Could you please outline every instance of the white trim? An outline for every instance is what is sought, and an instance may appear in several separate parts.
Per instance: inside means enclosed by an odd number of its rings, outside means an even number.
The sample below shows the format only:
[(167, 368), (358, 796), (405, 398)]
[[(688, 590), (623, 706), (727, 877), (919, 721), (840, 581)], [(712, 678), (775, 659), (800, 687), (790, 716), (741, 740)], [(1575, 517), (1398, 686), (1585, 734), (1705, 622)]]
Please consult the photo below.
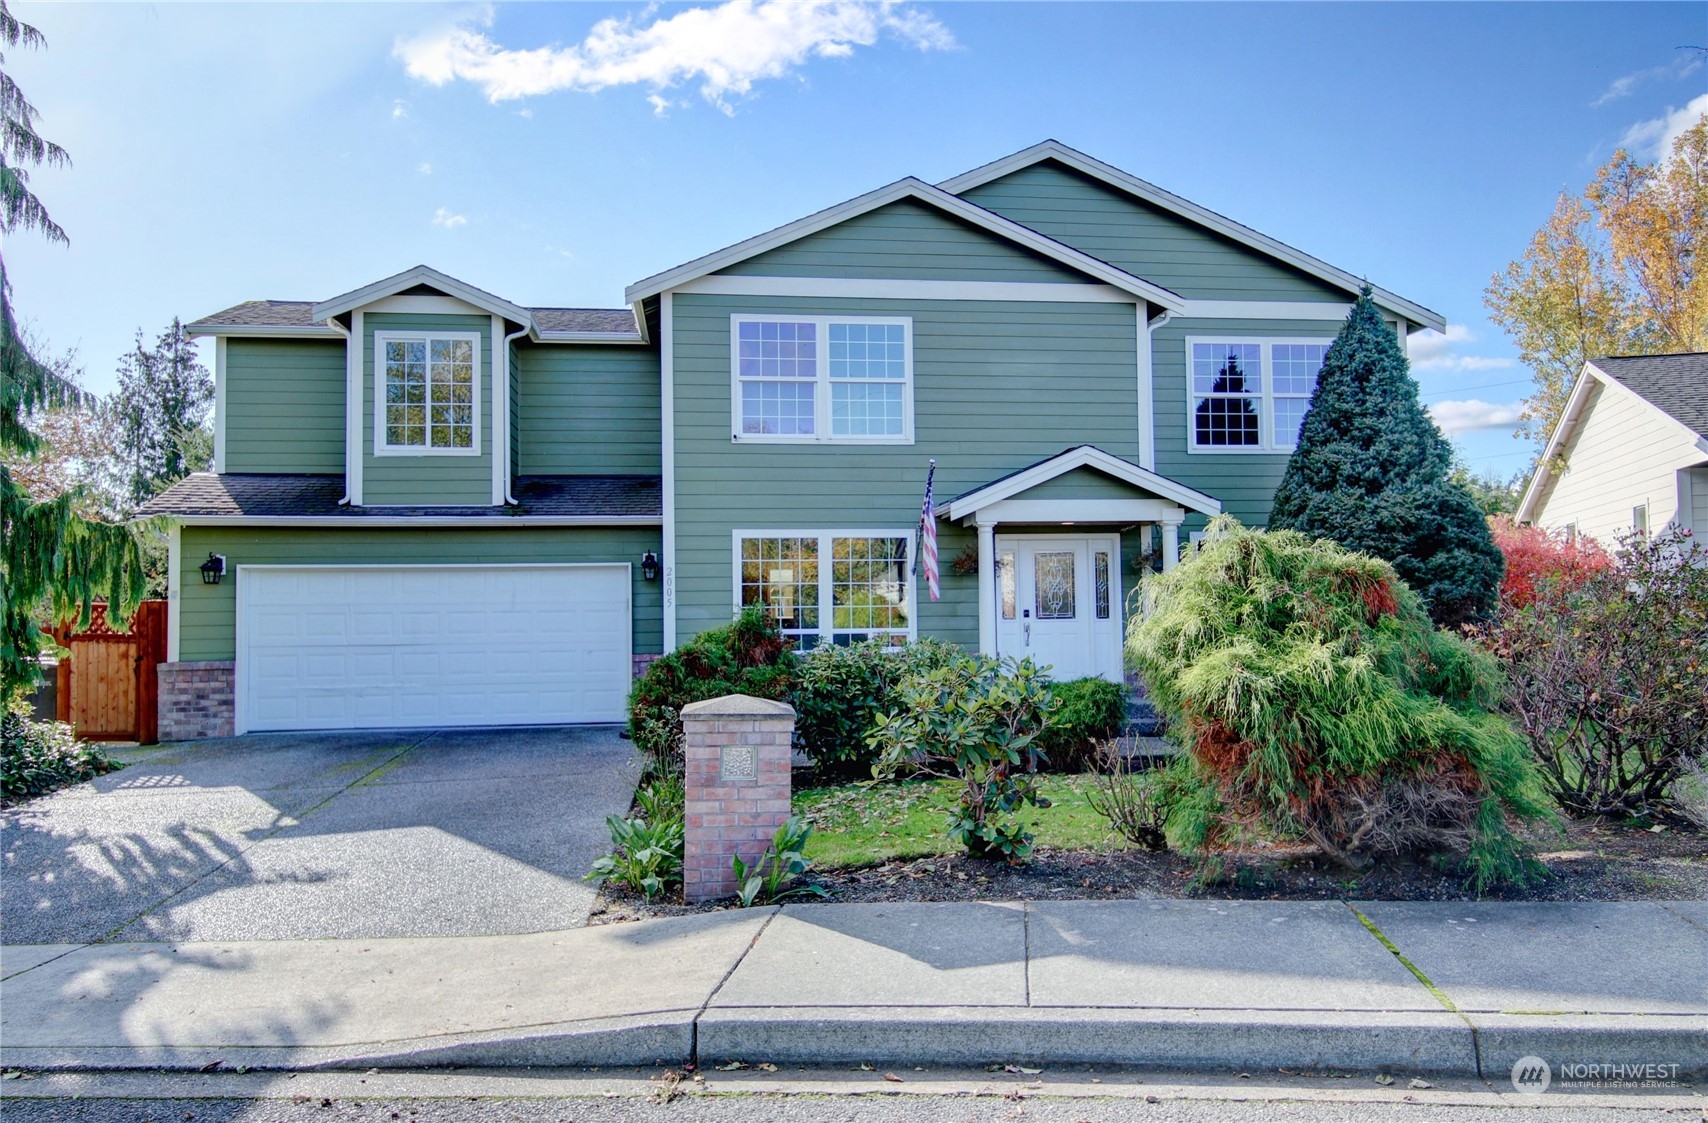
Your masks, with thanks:
[(953, 300), (1101, 303), (1135, 304), (1135, 296), (1111, 285), (1033, 282), (952, 281), (936, 280), (708, 275), (678, 286), (674, 291), (691, 294), (781, 297), (820, 297), (854, 299)]
[[(346, 350), (346, 419), (345, 452), (346, 500), (352, 507), (361, 507), (363, 498), (364, 441), (362, 431), (365, 400), (363, 361), (364, 345), (364, 324), (362, 311), (351, 313), (351, 324), (348, 330), (338, 329), (344, 333)], [(337, 325), (335, 318), (329, 324)]]
[(1265, 320), (1298, 320), (1332, 322), (1344, 321), (1354, 306), (1349, 303), (1245, 301), (1228, 300), (1188, 300), (1182, 316), (1188, 318)]
[(919, 602), (917, 585), (923, 585), (922, 576), (915, 572), (919, 547), (917, 527), (903, 529), (736, 529), (732, 531), (732, 612), (738, 615), (742, 608), (742, 543), (744, 539), (817, 539), (818, 545), (819, 638), (821, 643), (830, 640), (838, 630), (845, 632), (867, 631), (882, 635), (894, 634), (896, 629), (836, 629), (833, 625), (833, 539), (905, 539), (908, 544), (908, 571), (906, 581), (907, 638), (910, 643), (918, 638), (918, 618)]
[[(1042, 544), (1074, 544), (1076, 551), (1083, 547), (1089, 578), (1087, 592), (1088, 610), (1084, 618), (1088, 639), (1094, 648), (1104, 645), (1100, 659), (1094, 656), (1092, 674), (1097, 676), (1096, 662), (1102, 662), (1116, 676), (1110, 681), (1122, 681), (1124, 664), (1125, 604), (1121, 562), (1121, 534), (1113, 530), (1072, 528), (1037, 532), (1025, 531), (992, 536), (993, 557), (1009, 551), (1015, 553), (1016, 569), (1015, 576), (1017, 597), (1020, 588), (1019, 555), (1023, 544), (1036, 548)], [(1100, 618), (1096, 615), (1095, 592), (1095, 554), (1101, 550), (1108, 551), (1110, 567), (1109, 616)], [(1000, 640), (1001, 619), (995, 569), (993, 562), (991, 592), (992, 648), (980, 653), (1004, 657), (1015, 656), (1017, 652), (1003, 652)], [(1017, 630), (1023, 626), (1025, 615), (1012, 622)], [(1023, 613), (1029, 611), (1021, 605), (1016, 606)]]
[(623, 569), (626, 576), (625, 587), (628, 603), (625, 615), (627, 635), (626, 649), (631, 661), (634, 649), (633, 596), (633, 565), (627, 562), (539, 562), (497, 563), (478, 562), (474, 563), (400, 563), (244, 564), (235, 567), (234, 643), (234, 735), (248, 733), (248, 717), (246, 705), (247, 603), (248, 584), (241, 576), (247, 571), (389, 569), (397, 570), (460, 569)]
[(624, 292), (629, 303), (670, 290), (744, 260), (858, 216), (907, 198), (917, 200), (1119, 289), (1173, 311), (1179, 311), (1184, 301), (1178, 294), (1133, 275), (913, 177), (909, 177), (635, 283)]
[(371, 313), (395, 313), (461, 315), (484, 314), (487, 310), (452, 297), (415, 294), (383, 297), (363, 306), (365, 311)]
[(662, 648), (666, 655), (677, 648), (677, 634), (675, 572), (676, 548), (675, 519), (673, 300), (671, 292), (664, 292), (660, 298), (661, 457), (662, 528), (661, 543)]
[[(482, 417), (480, 380), (482, 363), (481, 333), (424, 329), (418, 330), (376, 329), (372, 336), (373, 355), (373, 431), (372, 454), (375, 458), (390, 457), (479, 457), (482, 452)], [(464, 448), (421, 446), (393, 446), (386, 442), (386, 430), (381, 411), (386, 404), (380, 392), (383, 361), (381, 351), (384, 344), (392, 341), (423, 342), (429, 346), (436, 340), (470, 341), (472, 345), (472, 369), (474, 381), (472, 397), (471, 446)], [(431, 378), (427, 384), (430, 399)], [(430, 400), (425, 408), (431, 410)]]
[(1698, 529), (1708, 529), (1695, 527), (1694, 484), (1694, 472), (1702, 466), (1697, 465), (1676, 469), (1676, 508), (1673, 520), (1674, 525), (1694, 535)]
[(318, 322), (370, 304), (383, 298), (393, 296), (418, 285), (427, 285), (484, 311), (525, 324), (533, 322), (530, 311), (424, 265), (419, 265), (410, 269), (316, 304), (311, 309), (311, 317)]
[(198, 327), (186, 326), (185, 331), (188, 336), (197, 337), (296, 338), (305, 337), (333, 340), (340, 334), (331, 328), (320, 324), (308, 325), (215, 324)]
[(227, 358), (226, 337), (215, 337), (214, 362), (214, 429), (213, 470), (217, 475), (226, 472), (227, 377), (226, 370)]
[(636, 333), (612, 332), (544, 332), (530, 329), (526, 334), (535, 342), (546, 343), (566, 343), (643, 346), (647, 341)]
[[(778, 312), (765, 314), (735, 313), (729, 319), (731, 442), (741, 444), (909, 445), (914, 443), (914, 361), (912, 317), (898, 316), (828, 316)], [(745, 433), (742, 403), (738, 326), (744, 323), (784, 323), (812, 323), (817, 329), (814, 404), (814, 434)], [(904, 367), (901, 435), (833, 435), (832, 388), (829, 329), (834, 324), (899, 325), (904, 329)]]
[(181, 657), (181, 610), (182, 604), (181, 581), (182, 551), (181, 526), (177, 521), (168, 526), (167, 622), (167, 662), (179, 662)]
[(1152, 325), (1146, 316), (1141, 313), (1137, 315), (1136, 364), (1137, 418), (1139, 447), (1138, 461), (1141, 467), (1154, 472), (1156, 464), (1155, 443), (1154, 364)]
[[(506, 447), (508, 434), (507, 418), (509, 401), (509, 384), (507, 363), (501, 388), (499, 370), (504, 321), (502, 317), (495, 315), (491, 317), (492, 344), (490, 351), (491, 385), (493, 398), (491, 447), (493, 454), (491, 460), (491, 502), (495, 507), (504, 505), (508, 482)], [(478, 385), (475, 396), (478, 403)]]
[[(1101, 182), (1282, 261), (1310, 275), (1351, 292), (1358, 292), (1366, 282), (1343, 270), (1114, 167), (1053, 140), (1048, 140), (940, 183), (941, 189), (959, 194), (1045, 160), (1054, 160)], [(1444, 332), (1447, 324), (1443, 316), (1389, 291), (1373, 287), (1373, 298), (1379, 306), (1404, 316), (1412, 322)]]
[(980, 488), (951, 501), (946, 512), (949, 519), (958, 522), (995, 503), (1003, 501), (1050, 480), (1081, 467), (1089, 467), (1186, 508), (1208, 515), (1220, 514), (1222, 508), (1219, 501), (1210, 496), (1089, 445), (1082, 445)]
[(995, 521), (981, 518), (977, 523), (977, 547), (979, 563), (978, 605), (979, 621), (979, 654), (987, 656), (996, 656), (997, 572), (996, 568)]
[(1166, 572), (1179, 563), (1180, 553), (1179, 533), (1182, 522), (1166, 520), (1161, 525), (1162, 568)]
[[(527, 334), (527, 329), (521, 327), (515, 332), (504, 335), (496, 347), (502, 351), (504, 367), (504, 424), (501, 432), (502, 444), (502, 504), (514, 506), (518, 502), (511, 492), (516, 468), (520, 458), (511, 447), (511, 405), (510, 370), (515, 342)], [(516, 395), (519, 399), (521, 392), (521, 372), (518, 360)], [(494, 321), (502, 329), (503, 321), (496, 317)]]
[[(619, 516), (533, 516), (496, 513), (464, 516), (398, 516), (376, 515), (276, 516), (170, 516), (176, 525), (195, 527), (338, 527), (344, 528), (457, 527), (469, 529), (523, 527), (655, 527), (663, 525), (663, 518), (651, 515)], [(483, 504), (469, 506), (470, 512), (490, 512), (492, 507)], [(384, 510), (380, 505), (370, 505), (364, 510)]]
[(989, 504), (978, 511), (975, 517), (980, 524), (986, 521), (1009, 524), (1060, 524), (1064, 525), (1107, 524), (1126, 525), (1184, 519), (1185, 511), (1180, 505), (1165, 500), (1151, 499), (1058, 499), (1041, 500), (1007, 499)]
[[(1274, 403), (1277, 397), (1309, 401), (1310, 395), (1277, 395), (1274, 391), (1273, 363), (1271, 349), (1275, 345), (1300, 344), (1330, 346), (1335, 340), (1331, 337), (1287, 337), (1255, 336), (1232, 332), (1218, 335), (1189, 335), (1184, 338), (1184, 354), (1186, 387), (1184, 419), (1187, 453), (1194, 455), (1291, 455), (1297, 445), (1278, 443), (1275, 436), (1275, 416)], [(1259, 387), (1257, 393), (1217, 395), (1227, 400), (1246, 399), (1256, 401), (1260, 411), (1260, 444), (1239, 446), (1198, 445), (1195, 421), (1195, 407), (1204, 397), (1195, 390), (1193, 383), (1193, 349), (1196, 344), (1226, 344), (1257, 345), (1260, 350)]]

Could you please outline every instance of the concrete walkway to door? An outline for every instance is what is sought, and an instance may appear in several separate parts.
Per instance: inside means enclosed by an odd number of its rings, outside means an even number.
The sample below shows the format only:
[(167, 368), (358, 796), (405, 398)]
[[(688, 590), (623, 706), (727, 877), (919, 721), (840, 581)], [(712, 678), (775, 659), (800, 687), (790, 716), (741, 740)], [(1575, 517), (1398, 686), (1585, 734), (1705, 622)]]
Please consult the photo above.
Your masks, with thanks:
[(626, 811), (639, 765), (636, 752), (613, 728), (546, 728), (263, 735), (120, 751), (131, 766), (94, 781), (0, 813), (0, 941), (9, 944), (82, 944), (100, 941), (194, 941), (493, 935), (559, 930), (584, 924), (595, 893), (580, 877), (609, 846), (605, 817)]

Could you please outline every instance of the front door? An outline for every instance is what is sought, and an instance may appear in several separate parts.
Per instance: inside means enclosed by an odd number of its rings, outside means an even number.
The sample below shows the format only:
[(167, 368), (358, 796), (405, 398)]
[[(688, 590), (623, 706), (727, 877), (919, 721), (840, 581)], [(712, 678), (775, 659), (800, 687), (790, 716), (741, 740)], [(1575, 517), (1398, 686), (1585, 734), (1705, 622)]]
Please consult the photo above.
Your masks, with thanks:
[(1122, 609), (1118, 535), (1016, 535), (996, 537), (998, 590), (996, 599), (998, 655), (1033, 659), (1057, 681), (1094, 676), (1122, 682)]

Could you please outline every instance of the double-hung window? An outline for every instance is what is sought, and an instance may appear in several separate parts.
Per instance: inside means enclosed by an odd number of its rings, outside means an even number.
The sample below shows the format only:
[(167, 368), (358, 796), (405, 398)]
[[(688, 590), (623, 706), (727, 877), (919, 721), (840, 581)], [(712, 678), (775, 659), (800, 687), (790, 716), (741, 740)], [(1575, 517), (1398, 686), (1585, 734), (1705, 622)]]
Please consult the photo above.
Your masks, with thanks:
[(898, 646), (912, 638), (911, 573), (913, 537), (911, 531), (841, 532), (755, 532), (737, 532), (735, 538), (736, 608), (760, 604), (802, 651), (824, 643), (846, 644), (870, 638)]
[(479, 453), (479, 405), (480, 335), (473, 333), (374, 333), (376, 363), (375, 422), (375, 453), (398, 455), (475, 455)]
[(856, 443), (907, 443), (912, 441), (912, 322), (904, 318), (877, 318), (737, 315), (731, 321), (733, 382), (733, 436), (736, 441), (822, 441)]
[(1189, 448), (1194, 451), (1286, 452), (1294, 449), (1330, 340), (1310, 339), (1230, 339), (1188, 338), (1188, 414)]

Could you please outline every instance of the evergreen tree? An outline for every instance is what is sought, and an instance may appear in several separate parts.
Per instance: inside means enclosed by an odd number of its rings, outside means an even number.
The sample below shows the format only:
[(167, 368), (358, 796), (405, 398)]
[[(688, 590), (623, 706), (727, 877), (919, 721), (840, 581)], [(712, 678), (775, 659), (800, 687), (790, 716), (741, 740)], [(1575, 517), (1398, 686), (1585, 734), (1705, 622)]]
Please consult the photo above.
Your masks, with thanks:
[[(104, 598), (115, 625), (127, 619), (142, 596), (144, 576), (137, 539), (130, 528), (82, 518), (75, 490), (37, 504), (0, 459), (0, 707), (8, 702), (16, 690), (40, 677), (36, 659), (42, 644), (41, 617), (44, 612), (61, 621), (76, 615), (87, 624), (93, 603)], [(28, 166), (68, 164), (64, 150), (40, 137), (34, 129), (38, 115), (9, 75), (0, 69), (0, 235), (8, 237), (31, 229), (60, 244), (68, 239), (29, 187)], [(81, 395), (73, 383), (39, 360), (18, 331), (4, 259), (0, 255), (0, 454), (28, 454), (41, 447), (28, 425), (31, 412), (77, 402)], [(6, 49), (44, 44), (39, 31), (17, 20), (0, 0), (0, 42)]]
[(109, 398), (105, 411), (127, 479), (129, 501), (139, 504), (185, 475), (208, 465), (201, 429), (213, 401), (213, 383), (208, 371), (198, 362), (194, 344), (176, 317), (151, 349), (144, 346), (143, 336), (139, 329), (134, 349), (120, 359), (117, 393)]
[(1454, 461), (1449, 443), (1426, 413), (1393, 330), (1385, 325), (1366, 287), (1327, 354), (1295, 449), (1275, 497), (1270, 529), (1291, 529), (1387, 560), (1423, 599), (1437, 625), (1463, 624), (1486, 616), (1495, 605), (1504, 563), (1482, 512), (1468, 492), (1449, 478)]

